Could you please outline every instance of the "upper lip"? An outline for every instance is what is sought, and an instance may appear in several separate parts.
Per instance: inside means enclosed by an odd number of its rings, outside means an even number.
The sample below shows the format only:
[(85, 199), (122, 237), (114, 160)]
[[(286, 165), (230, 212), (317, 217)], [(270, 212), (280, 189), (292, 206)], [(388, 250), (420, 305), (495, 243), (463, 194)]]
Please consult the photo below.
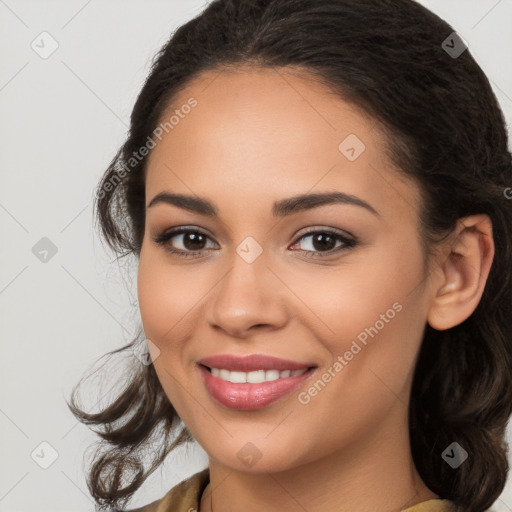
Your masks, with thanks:
[(199, 364), (212, 368), (225, 369), (231, 371), (241, 371), (246, 372), (264, 369), (273, 369), (282, 371), (287, 370), (298, 370), (315, 366), (313, 363), (303, 363), (295, 361), (278, 358), (272, 356), (258, 355), (253, 355), (242, 357), (226, 354), (222, 354), (204, 358), (199, 360)]

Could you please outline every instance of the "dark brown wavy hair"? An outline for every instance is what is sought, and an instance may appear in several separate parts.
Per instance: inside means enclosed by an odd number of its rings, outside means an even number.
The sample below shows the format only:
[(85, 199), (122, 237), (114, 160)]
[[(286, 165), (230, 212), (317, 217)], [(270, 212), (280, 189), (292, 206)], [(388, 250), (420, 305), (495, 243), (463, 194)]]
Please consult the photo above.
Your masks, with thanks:
[[(450, 25), (413, 0), (214, 0), (195, 18), (179, 27), (156, 55), (149, 74), (136, 101), (127, 138), (107, 168), (96, 190), (95, 214), (102, 236), (118, 258), (140, 255), (145, 223), (145, 157), (134, 163), (132, 156), (146, 144), (179, 91), (206, 70), (225, 70), (247, 65), (278, 69), (286, 66), (306, 72), (373, 117), (388, 134), (390, 156), (404, 174), (415, 178), (422, 188), (421, 223), (426, 256), (434, 244), (452, 231), (458, 219), (474, 214), (485, 213), (492, 220), (495, 256), (481, 301), (469, 319), (450, 329), (438, 331), (426, 325), (413, 382), (409, 412), (409, 423), (413, 460), (425, 484), (440, 497), (454, 502), (460, 512), (482, 512), (494, 503), (505, 487), (508, 469), (505, 429), (512, 410), (512, 201), (508, 196), (512, 189), (512, 167), (504, 118), (488, 80), (467, 49), (455, 59), (441, 44), (455, 31)], [(81, 423), (101, 427), (96, 433), (102, 438), (86, 482), (99, 509), (125, 506), (129, 499), (174, 448), (193, 439), (163, 391), (152, 364), (142, 364), (132, 353), (144, 340), (141, 328), (130, 343), (106, 355), (131, 354), (123, 390), (101, 412), (87, 413), (77, 404), (75, 386), (68, 406)], [(469, 462), (453, 470), (440, 455), (454, 440), (469, 452)], [(150, 456), (149, 468), (142, 460)]]

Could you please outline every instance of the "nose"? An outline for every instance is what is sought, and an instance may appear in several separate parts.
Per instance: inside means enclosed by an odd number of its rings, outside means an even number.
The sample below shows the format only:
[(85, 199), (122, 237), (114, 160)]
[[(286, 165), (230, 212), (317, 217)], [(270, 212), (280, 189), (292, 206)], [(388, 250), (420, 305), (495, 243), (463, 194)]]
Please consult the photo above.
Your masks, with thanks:
[(286, 305), (287, 296), (290, 293), (283, 284), (269, 267), (263, 252), (254, 262), (248, 263), (235, 252), (232, 261), (232, 265), (213, 289), (211, 299), (208, 303), (207, 318), (211, 326), (215, 329), (221, 329), (231, 336), (238, 338), (245, 338), (250, 336), (256, 331), (266, 330), (270, 331), (282, 328), (286, 325), (289, 317)]

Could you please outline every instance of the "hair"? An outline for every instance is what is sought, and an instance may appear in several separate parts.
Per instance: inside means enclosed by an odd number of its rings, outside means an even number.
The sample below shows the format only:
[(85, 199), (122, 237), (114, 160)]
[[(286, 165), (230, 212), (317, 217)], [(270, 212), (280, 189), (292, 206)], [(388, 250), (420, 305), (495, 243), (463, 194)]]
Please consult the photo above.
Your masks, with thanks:
[[(473, 314), (457, 326), (440, 332), (426, 325), (415, 368), (409, 407), (409, 429), (413, 462), (426, 485), (443, 499), (451, 500), (459, 512), (482, 512), (494, 503), (504, 488), (509, 470), (505, 432), (512, 409), (512, 204), (506, 193), (512, 185), (512, 165), (503, 115), (487, 78), (467, 48), (455, 59), (441, 45), (455, 31), (450, 25), (413, 0), (213, 0), (198, 16), (178, 28), (155, 56), (150, 71), (132, 110), (130, 128), (125, 141), (107, 168), (96, 189), (95, 212), (101, 235), (119, 259), (129, 255), (139, 258), (145, 226), (145, 174), (147, 155), (134, 163), (132, 158), (147, 142), (178, 93), (207, 70), (224, 71), (248, 66), (277, 69), (295, 69), (312, 76), (374, 119), (387, 135), (389, 156), (403, 174), (421, 185), (420, 225), (421, 239), (429, 255), (436, 243), (454, 231), (458, 219), (475, 214), (487, 214), (492, 222), (495, 254), (483, 295)], [(97, 413), (87, 413), (77, 405), (75, 387), (68, 407), (81, 423), (100, 426), (101, 446), (89, 471), (87, 485), (99, 508), (122, 507), (175, 447), (194, 440), (163, 391), (152, 364), (142, 364), (133, 357), (124, 388), (110, 405)], [(469, 453), (469, 461), (452, 470), (440, 455), (454, 441)], [(152, 463), (146, 469), (140, 456), (154, 435), (160, 449), (149, 453)], [(108, 354), (129, 353), (144, 339), (140, 330), (129, 344)]]

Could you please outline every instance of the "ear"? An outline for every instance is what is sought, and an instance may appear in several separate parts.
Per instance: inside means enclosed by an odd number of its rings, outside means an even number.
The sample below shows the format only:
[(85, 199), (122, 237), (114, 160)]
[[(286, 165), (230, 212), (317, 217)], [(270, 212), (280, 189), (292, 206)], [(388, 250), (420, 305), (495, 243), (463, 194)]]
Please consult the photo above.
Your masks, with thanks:
[(455, 326), (461, 323), (471, 315), (476, 308), (482, 296), (494, 256), (494, 242), (492, 232), (492, 224), (488, 216), (484, 214), (479, 214), (460, 219), (459, 224), (450, 244), (444, 254), (440, 267), (440, 274), (433, 289), (434, 293), (427, 316), (427, 320), (431, 327), (438, 330), (444, 330)]

